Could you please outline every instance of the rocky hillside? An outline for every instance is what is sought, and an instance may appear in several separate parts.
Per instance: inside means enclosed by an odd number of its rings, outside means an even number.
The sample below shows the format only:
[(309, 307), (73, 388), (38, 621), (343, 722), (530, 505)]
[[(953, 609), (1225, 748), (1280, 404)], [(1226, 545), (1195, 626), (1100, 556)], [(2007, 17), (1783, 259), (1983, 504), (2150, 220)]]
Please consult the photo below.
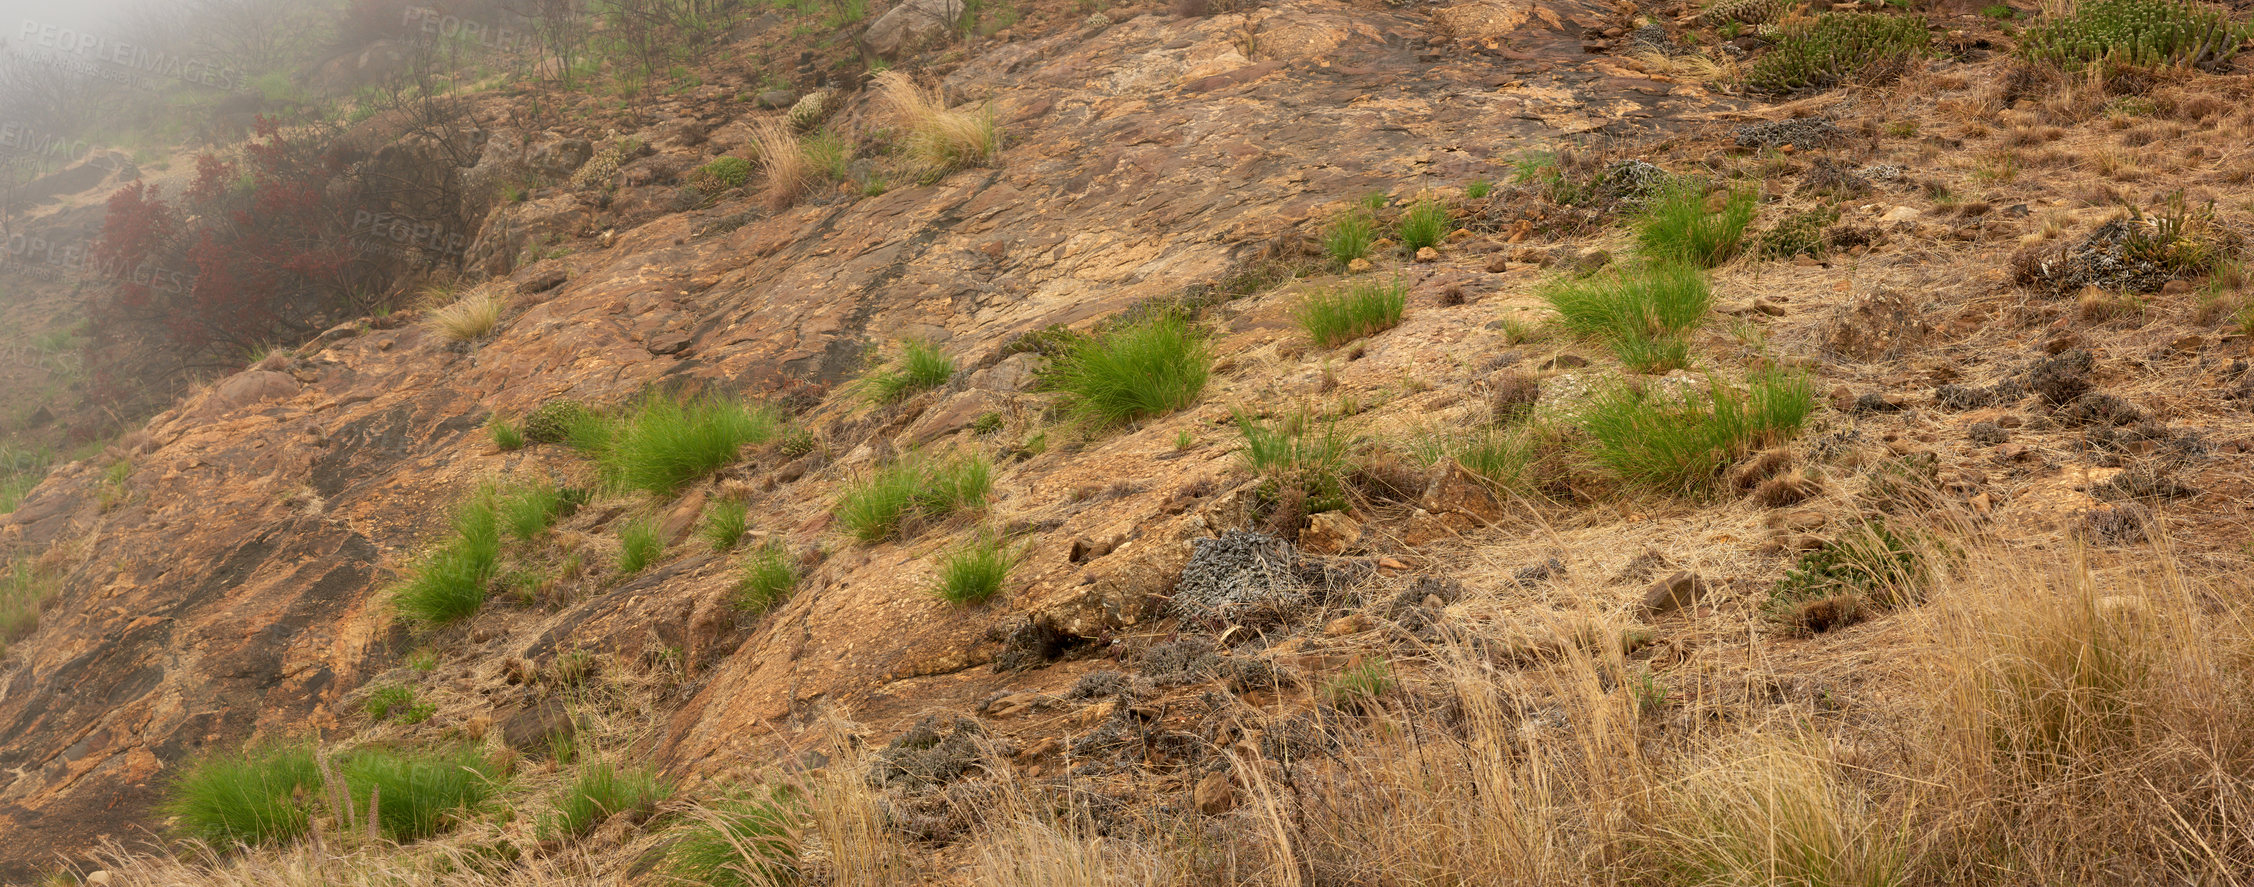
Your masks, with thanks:
[[(876, 823), (857, 833), (821, 802), (791, 834), (795, 877), (844, 883), (1490, 883), (1645, 880), (1737, 884), (1725, 851), (1686, 840), (1778, 814), (1675, 797), (1708, 776), (1811, 789), (1836, 825), (1826, 864), (1865, 883), (2237, 881), (2254, 863), (2238, 700), (2197, 720), (2135, 692), (2224, 685), (2241, 672), (2245, 405), (2248, 78), (2225, 62), (2129, 76), (2049, 75), (2014, 56), (2016, 24), (1932, 10), (1929, 50), (1881, 78), (1766, 100), (1743, 80), (1790, 43), (1698, 10), (1487, 1), (1397, 6), (1292, 0), (1240, 11), (1126, 11), (903, 56), (958, 104), (991, 106), (1005, 145), (992, 161), (882, 182), (864, 166), (791, 202), (749, 186), (687, 192), (718, 156), (761, 157), (775, 120), (809, 112), (869, 141), (912, 125), (858, 81), (796, 113), (735, 101), (757, 78), (721, 63), (704, 83), (601, 122), (522, 128), (506, 94), (482, 98), (475, 182), (538, 182), (484, 218), (455, 298), (498, 311), (492, 327), (460, 331), (460, 305), (364, 318), (207, 386), (94, 457), (59, 467), (0, 522), (0, 547), (46, 600), (0, 674), (0, 877), (24, 883), (58, 868), (145, 883), (275, 883), (269, 847), (178, 869), (142, 854), (183, 830), (163, 804), (199, 759), (311, 739), (326, 749), (477, 747), (513, 775), (504, 814), (465, 816), (437, 846), (497, 881), (658, 882), (673, 832), (700, 808), (762, 781), (867, 801)], [(2075, 796), (2076, 784), (2134, 785), (2083, 759), (1981, 758), (1931, 700), (2003, 685), (1976, 668), (1995, 612), (2078, 612), (2163, 636), (2210, 631), (2228, 647), (2194, 661), (2170, 643), (2055, 715), (2066, 749), (2212, 768), (2213, 780), (2137, 771), (2153, 795)], [(513, 446), (492, 428), (580, 409), (617, 414), (652, 392), (768, 403), (787, 432), (675, 490), (626, 490), (564, 442)], [(1209, 336), (1211, 377), (1190, 405), (1108, 427), (1075, 420), (1047, 372), (1089, 334), (1178, 313)], [(486, 605), (450, 625), (404, 619), (395, 595), (449, 536), (460, 507), (497, 482), (592, 491), (512, 551)], [(1562, 291), (1637, 278), (1676, 243), (1652, 234), (1663, 205), (1745, 229), (1690, 255), (1702, 302), (1687, 320), (1576, 327)], [(839, 502), (891, 467), (961, 457), (991, 464), (991, 493), (923, 527), (861, 534)], [(672, 792), (645, 812), (560, 837), (543, 820), (550, 793), (596, 762), (648, 765)], [(1088, 828), (1135, 849), (1080, 880), (1003, 880), (999, 860), (1064, 854), (1004, 841), (1060, 787), (1074, 813), (1042, 836), (1085, 849)], [(1553, 793), (1483, 826), (1478, 802), (1363, 777), (1469, 749), (1429, 772)], [(1683, 452), (1646, 451), (1741, 401), (1801, 397), (1808, 414)], [(1398, 317), (1328, 341), (1310, 336), (1309, 300), (1358, 286), (1401, 293)], [(952, 554), (998, 537), (1012, 566), (998, 596), (964, 605), (930, 592)], [(868, 383), (912, 342), (953, 361), (937, 386), (879, 399)], [(765, 608), (743, 606), (746, 563), (784, 551), (796, 589)], [(1449, 823), (1429, 847), (1395, 835), (1362, 860), (1351, 829)], [(1587, 754), (1545, 780), (1483, 772), (1576, 746)], [(1338, 253), (1339, 219), (1367, 217), (1378, 241), (1357, 259)], [(1934, 783), (1923, 746), (1994, 764)], [(705, 529), (740, 505), (749, 532), (715, 546)], [(1445, 848), (1517, 843), (1516, 869)], [(2026, 812), (2082, 804), (2088, 823)], [(1620, 341), (1683, 347), (1654, 361)], [(1402, 246), (1437, 211), (1435, 243)]]

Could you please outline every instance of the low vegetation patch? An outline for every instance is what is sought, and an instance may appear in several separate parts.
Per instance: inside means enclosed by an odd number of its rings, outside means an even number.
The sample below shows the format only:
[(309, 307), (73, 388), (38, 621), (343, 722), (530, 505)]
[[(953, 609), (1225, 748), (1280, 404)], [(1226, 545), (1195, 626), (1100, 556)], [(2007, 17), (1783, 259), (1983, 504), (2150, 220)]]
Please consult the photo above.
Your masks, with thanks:
[(668, 496), (736, 461), (743, 446), (768, 442), (776, 437), (783, 423), (769, 408), (750, 406), (731, 399), (712, 397), (689, 400), (663, 394), (648, 396), (624, 416), (610, 420), (581, 421), (570, 434), (573, 445), (594, 459), (611, 485)]
[(444, 833), (466, 818), (496, 792), (498, 785), (489, 763), (475, 749), (427, 751), (391, 749), (365, 749), (345, 757), (339, 768), (354, 809), (362, 815), (372, 807), (375, 811), (381, 834), (394, 841), (410, 842)]
[(1322, 238), (1325, 251), (1336, 266), (1343, 269), (1353, 261), (1367, 256), (1376, 238), (1376, 223), (1367, 210), (1356, 208), (1347, 211), (1334, 218), (1324, 230)]
[(1704, 388), (1673, 394), (1641, 392), (1619, 385), (1592, 400), (1580, 418), (1589, 439), (1587, 453), (1594, 462), (1632, 486), (1672, 494), (1692, 495), (1713, 491), (1724, 469), (1755, 449), (1780, 443), (1795, 435), (1816, 404), (1812, 381), (1806, 376), (1773, 372), (1753, 376), (1744, 392), (1713, 379)]
[(1557, 280), (1545, 288), (1541, 295), (1557, 313), (1559, 324), (1574, 334), (1607, 344), (1631, 370), (1644, 373), (1659, 373), (1686, 367), (1689, 355), (1688, 335), (1705, 321), (1712, 299), (1706, 275), (1696, 267), (1676, 262), (1654, 262), (1608, 271), (1590, 278)]
[(1436, 247), (1454, 228), (1447, 208), (1437, 201), (1425, 197), (1413, 203), (1402, 214), (1396, 227), (1397, 232), (1404, 250), (1412, 254), (1425, 247)]
[(992, 463), (977, 455), (959, 455), (944, 461), (923, 457), (906, 457), (878, 470), (850, 488), (840, 498), (833, 512), (838, 521), (859, 541), (870, 544), (910, 536), (927, 524), (983, 508), (992, 487)]
[(486, 294), (474, 294), (432, 312), (430, 324), (449, 341), (464, 343), (473, 342), (487, 337), (498, 326), (504, 305), (499, 298)]
[(1346, 506), (1343, 478), (1346, 471), (1347, 442), (1337, 434), (1335, 425), (1325, 423), (1318, 429), (1314, 420), (1303, 412), (1270, 424), (1240, 411), (1235, 420), (1246, 441), (1242, 453), (1246, 465), (1269, 481), (1262, 494), (1273, 503), (1285, 503), (1298, 513), (1289, 516), (1292, 523), (1307, 514), (1338, 510)]
[(642, 571), (662, 558), (666, 545), (659, 523), (653, 518), (642, 518), (626, 522), (619, 528), (618, 536), (621, 549), (618, 566), (621, 574), (631, 575)]
[(487, 429), (497, 448), (504, 451), (513, 451), (522, 448), (528, 443), (521, 429), (496, 414), (489, 419)]
[(699, 533), (716, 552), (729, 550), (735, 547), (749, 530), (748, 509), (744, 502), (733, 500), (720, 500), (707, 511)]
[(737, 587), (734, 601), (739, 610), (754, 614), (765, 612), (787, 599), (799, 581), (798, 566), (785, 545), (778, 541), (769, 543), (752, 552), (746, 562), (743, 575)]
[(982, 532), (969, 541), (945, 553), (938, 564), (938, 578), (934, 593), (950, 603), (962, 606), (984, 603), (1002, 590), (1015, 560), (1014, 552), (1007, 549), (1003, 540), (993, 534)]
[(1297, 317), (1301, 326), (1320, 347), (1330, 348), (1392, 328), (1400, 323), (1406, 306), (1406, 285), (1396, 280), (1390, 283), (1359, 282), (1317, 292), (1307, 297), (1298, 309)]
[(349, 833), (373, 811), (381, 834), (392, 841), (410, 842), (445, 832), (493, 795), (498, 784), (489, 764), (472, 749), (428, 751), (373, 748), (348, 753), (323, 765), (309, 745), (258, 746), (213, 755), (188, 765), (172, 786), (166, 808), (182, 835), (219, 847), (285, 842), (307, 835), (318, 813)]
[(669, 873), (685, 882), (713, 887), (765, 887), (796, 882), (799, 871), (796, 834), (799, 815), (785, 793), (779, 791), (767, 799), (727, 802), (699, 812), (669, 849), (667, 857)]
[(1045, 385), (1062, 393), (1066, 411), (1092, 428), (1106, 429), (1185, 408), (1195, 403), (1209, 379), (1213, 355), (1207, 338), (1178, 312), (1155, 312), (1145, 319), (1073, 342), (1043, 373)]
[(613, 816), (630, 815), (646, 818), (670, 792), (649, 769), (625, 768), (606, 762), (587, 767), (555, 799), (555, 814), (544, 826), (547, 833), (570, 838), (582, 837)]
[(871, 375), (865, 382), (869, 399), (878, 403), (894, 403), (917, 393), (939, 387), (952, 379), (957, 369), (954, 359), (927, 342), (913, 341), (904, 344), (900, 357), (885, 371)]
[(1854, 79), (1876, 80), (1900, 69), (1906, 61), (1924, 54), (1931, 40), (1924, 16), (1858, 12), (1826, 12), (1807, 22), (1786, 27), (1774, 47), (1754, 61), (1746, 70), (1745, 81), (1754, 90), (1775, 93), (1827, 88)]
[(1765, 613), (1773, 620), (1800, 632), (1818, 633), (1858, 622), (1868, 613), (1913, 603), (1921, 597), (1927, 577), (1926, 556), (1918, 536), (1894, 529), (1882, 521), (1871, 521), (1800, 557), (1796, 564), (1771, 589)]
[(493, 496), (482, 491), (456, 509), (450, 539), (423, 557), (394, 595), (394, 605), (403, 615), (429, 626), (445, 626), (474, 615), (485, 602), (497, 568), (501, 547), (499, 510)]
[(1703, 184), (1679, 182), (1667, 186), (1651, 197), (1635, 225), (1639, 245), (1646, 257), (1710, 269), (1737, 255), (1747, 229), (1756, 214), (1757, 194), (1749, 190), (1724, 191), (1719, 198), (1711, 198)]
[(288, 841), (307, 833), (311, 819), (304, 797), (319, 788), (321, 779), (313, 750), (306, 745), (253, 747), (214, 754), (188, 765), (172, 786), (166, 811), (183, 835), (218, 847)]
[(2182, 0), (2095, 0), (2074, 5), (2069, 13), (2054, 16), (2027, 29), (2018, 42), (2018, 53), (2024, 58), (2067, 71), (2077, 71), (2102, 63), (2149, 67), (2177, 66), (2215, 68), (2225, 65), (2254, 31), (2254, 27), (2237, 21), (2229, 11), (2209, 4)]
[(59, 590), (59, 579), (44, 573), (28, 562), (16, 562), (0, 573), (0, 654), (4, 654), (9, 645), (26, 637), (37, 627), (42, 607)]
[(993, 106), (989, 103), (971, 107), (948, 108), (939, 92), (919, 88), (907, 74), (896, 70), (878, 73), (875, 83), (880, 99), (909, 132), (905, 147), (909, 155), (923, 165), (929, 175), (942, 175), (957, 169), (985, 164), (999, 155), (1002, 140)]

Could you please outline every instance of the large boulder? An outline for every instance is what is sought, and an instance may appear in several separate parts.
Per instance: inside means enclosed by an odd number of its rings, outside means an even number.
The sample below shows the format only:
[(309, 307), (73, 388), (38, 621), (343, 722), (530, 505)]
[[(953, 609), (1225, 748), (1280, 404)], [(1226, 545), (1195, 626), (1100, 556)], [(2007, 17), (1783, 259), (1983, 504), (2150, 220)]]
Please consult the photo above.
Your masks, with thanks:
[(905, 50), (912, 49), (929, 38), (944, 32), (961, 20), (965, 12), (964, 0), (906, 0), (888, 11), (871, 24), (863, 38), (866, 47), (884, 57), (895, 57)]

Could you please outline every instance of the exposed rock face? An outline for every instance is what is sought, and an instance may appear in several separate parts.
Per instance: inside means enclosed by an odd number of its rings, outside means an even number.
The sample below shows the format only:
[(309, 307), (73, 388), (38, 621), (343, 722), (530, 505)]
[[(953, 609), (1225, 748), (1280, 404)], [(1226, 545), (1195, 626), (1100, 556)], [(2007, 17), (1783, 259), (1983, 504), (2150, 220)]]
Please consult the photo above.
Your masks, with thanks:
[[(1296, 234), (1314, 213), (1424, 171), (1450, 176), (1478, 151), (1505, 154), (1524, 144), (1498, 138), (1586, 131), (1689, 110), (1699, 102), (1647, 81), (1524, 64), (1506, 79), (1486, 54), (1422, 62), (1408, 46), (1421, 24), (1407, 14), (1309, 3), (1267, 9), (1259, 62), (1241, 55), (1229, 21), (1145, 15), (1105, 28), (999, 45), (953, 75), (957, 93), (998, 96), (1010, 147), (1003, 163), (861, 200), (827, 200), (725, 226), (739, 205), (666, 215), (517, 272), (510, 309), (492, 340), (467, 350), (418, 325), (324, 337), (281, 365), (230, 379), (152, 420), (134, 450), (62, 468), (0, 524), (0, 556), (62, 548), (72, 555), (63, 593), (0, 671), (0, 878), (18, 877), (107, 836), (137, 835), (176, 764), (204, 749), (337, 728), (341, 698), (405, 652), (382, 590), (442, 524), (448, 507), (485, 476), (565, 466), (555, 447), (496, 453), (481, 428), (492, 413), (519, 417), (556, 397), (614, 405), (657, 383), (758, 396), (832, 384), (860, 373), (868, 344), (913, 335), (944, 339), (966, 366), (989, 365), (1018, 333), (1085, 321), (1225, 275), (1240, 259)], [(1053, 518), (1048, 537), (1126, 540), (1080, 564), (1060, 545), (1038, 545), (1022, 570), (1031, 583), (990, 611), (954, 609), (918, 591), (920, 555), (896, 546), (844, 549), (782, 607), (712, 646), (713, 669), (672, 719), (654, 759), (680, 774), (720, 767), (832, 706), (872, 722), (905, 722), (936, 703), (977, 698), (994, 687), (988, 627), (1003, 613), (1034, 614), (1053, 631), (1090, 634), (1136, 619), (1159, 581), (1178, 575), (1192, 540), (1219, 532), (1226, 503), (1172, 503), (1153, 495), (1087, 509), (1064, 491), (1148, 471), (1149, 454), (1099, 443), (1034, 484), (1004, 483), (996, 511)], [(634, 658), (735, 580), (727, 563), (689, 557), (556, 612), (495, 605), (445, 643), (490, 657), (548, 655), (566, 643)], [(502, 209), (470, 249), (473, 268), (505, 274), (532, 236), (589, 234), (590, 210), (564, 194)], [(764, 528), (809, 543), (825, 529), (828, 483), (875, 458), (867, 451), (783, 481), (759, 503)], [(1578, 53), (1576, 32), (1608, 11), (1553, 3), (1524, 18), (1520, 45)], [(991, 372), (962, 407), (890, 433), (940, 442), (1022, 387)], [(532, 139), (531, 162), (562, 172), (585, 144)], [(104, 495), (106, 469), (124, 459), (132, 466), (121, 494)], [(1219, 459), (1175, 471), (1219, 478), (1229, 466)], [(843, 397), (817, 423), (854, 409)]]

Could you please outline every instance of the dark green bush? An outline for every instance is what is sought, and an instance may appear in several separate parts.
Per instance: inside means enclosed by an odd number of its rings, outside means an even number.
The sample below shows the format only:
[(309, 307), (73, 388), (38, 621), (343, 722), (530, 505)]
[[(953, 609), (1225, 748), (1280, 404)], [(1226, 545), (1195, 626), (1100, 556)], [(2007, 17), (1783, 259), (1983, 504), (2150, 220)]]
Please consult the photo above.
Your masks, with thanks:
[(2076, 5), (2072, 14), (2051, 18), (2028, 29), (2019, 41), (2018, 52), (2022, 57), (2071, 72), (2102, 62), (2148, 67), (2175, 65), (2214, 68), (2229, 62), (2254, 29), (2237, 21), (2223, 8), (2182, 0), (2093, 0)]
[(521, 435), (528, 441), (535, 443), (566, 443), (572, 440), (575, 428), (598, 419), (597, 415), (579, 402), (565, 400), (554, 400), (545, 403), (526, 416), (520, 426)]
[(1826, 231), (1838, 220), (1837, 210), (1823, 209), (1800, 212), (1789, 216), (1761, 235), (1756, 244), (1756, 254), (1764, 259), (1777, 260), (1788, 259), (1803, 255), (1820, 258), (1827, 253)]
[(1811, 88), (1826, 88), (1925, 52), (1931, 39), (1923, 16), (1854, 12), (1828, 12), (1816, 17), (1812, 23), (1787, 31), (1773, 48), (1753, 62), (1745, 74), (1747, 85), (1756, 90), (1779, 93)]

